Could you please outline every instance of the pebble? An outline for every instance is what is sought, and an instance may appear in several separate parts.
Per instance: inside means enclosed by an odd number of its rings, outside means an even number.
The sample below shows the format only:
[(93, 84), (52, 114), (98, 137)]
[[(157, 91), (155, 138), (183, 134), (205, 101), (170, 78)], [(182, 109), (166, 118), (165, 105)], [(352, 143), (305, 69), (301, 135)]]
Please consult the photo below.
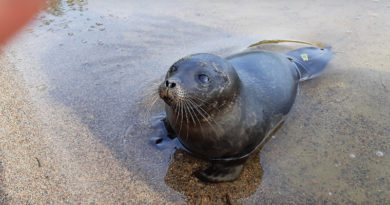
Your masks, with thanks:
[(376, 13), (371, 13), (370, 16), (374, 18), (378, 17), (378, 14)]
[(331, 196), (332, 194), (332, 192), (329, 192), (328, 195)]
[(43, 84), (44, 85), (37, 86), (37, 89), (40, 91), (45, 91), (47, 88), (47, 86)]
[(349, 155), (350, 158), (355, 158), (356, 156), (356, 155), (352, 153), (350, 154)]
[(376, 154), (376, 156), (381, 157), (385, 156), (384, 155), (384, 153), (380, 151), (377, 151)]

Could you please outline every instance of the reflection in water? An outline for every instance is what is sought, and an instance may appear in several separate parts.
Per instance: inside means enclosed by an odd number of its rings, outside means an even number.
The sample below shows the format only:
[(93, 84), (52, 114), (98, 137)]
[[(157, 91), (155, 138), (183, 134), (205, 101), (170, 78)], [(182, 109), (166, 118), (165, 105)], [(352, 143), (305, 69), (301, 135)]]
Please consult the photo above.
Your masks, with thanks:
[[(46, 11), (50, 14), (54, 16), (60, 16), (64, 15), (67, 9), (77, 10), (79, 11), (83, 11), (85, 6), (89, 3), (88, 2), (87, 0), (65, 0), (67, 1), (61, 0), (47, 0), (47, 7)], [(64, 5), (65, 3), (66, 5), (66, 6)]]

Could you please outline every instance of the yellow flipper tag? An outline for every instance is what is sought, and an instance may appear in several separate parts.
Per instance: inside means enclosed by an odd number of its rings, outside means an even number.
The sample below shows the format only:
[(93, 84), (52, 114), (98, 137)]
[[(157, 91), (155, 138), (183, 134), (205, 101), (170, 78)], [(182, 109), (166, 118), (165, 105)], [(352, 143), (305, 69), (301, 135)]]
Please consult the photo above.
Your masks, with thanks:
[(302, 54), (300, 55), (303, 61), (308, 61), (309, 59), (307, 54)]

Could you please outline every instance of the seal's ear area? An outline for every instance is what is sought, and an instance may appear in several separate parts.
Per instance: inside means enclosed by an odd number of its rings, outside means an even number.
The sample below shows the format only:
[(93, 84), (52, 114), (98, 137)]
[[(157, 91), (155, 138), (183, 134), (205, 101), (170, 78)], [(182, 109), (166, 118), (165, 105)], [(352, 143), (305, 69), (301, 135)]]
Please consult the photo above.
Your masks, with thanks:
[(331, 51), (331, 47), (320, 48), (316, 47), (305, 47), (303, 48), (297, 49), (289, 52), (285, 55), (293, 60), (293, 62), (297, 65), (300, 76), (300, 81), (302, 81), (313, 78), (319, 75), (324, 69), (332, 57), (334, 53)]
[(221, 81), (221, 83), (222, 81), (224, 85), (229, 85), (231, 81), (229, 75), (227, 73), (223, 73), (220, 75)]

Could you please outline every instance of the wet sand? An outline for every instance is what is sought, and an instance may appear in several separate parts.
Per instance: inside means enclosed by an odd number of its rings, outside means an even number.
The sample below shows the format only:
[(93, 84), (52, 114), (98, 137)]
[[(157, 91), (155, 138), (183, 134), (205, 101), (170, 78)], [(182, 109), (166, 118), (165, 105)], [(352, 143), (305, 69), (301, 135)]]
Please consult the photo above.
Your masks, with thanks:
[[(19, 204), (65, 203), (74, 204), (156, 204), (167, 203), (222, 204), (231, 203), (256, 204), (260, 203), (315, 204), (319, 203), (352, 204), (385, 204), (390, 202), (390, 54), (388, 38), (390, 31), (390, 3), (383, 1), (314, 1), (309, 4), (305, 1), (271, 3), (254, 1), (188, 2), (110, 2), (98, 1), (57, 1), (32, 24), (4, 48), (0, 60), (0, 203)], [(191, 174), (200, 168), (207, 166), (207, 162), (197, 159), (182, 151), (177, 141), (164, 138), (164, 142), (157, 146), (150, 140), (166, 134), (160, 121), (163, 116), (163, 103), (159, 101), (152, 107), (153, 86), (175, 60), (192, 53), (209, 52), (224, 56), (243, 50), (249, 45), (262, 39), (295, 39), (332, 45), (336, 55), (321, 77), (300, 84), (300, 93), (286, 123), (265, 146), (250, 158), (241, 177), (233, 183), (214, 184), (202, 183)], [(265, 46), (258, 49), (287, 50), (294, 47), (288, 44), (274, 46)]]
[[(27, 203), (97, 203), (105, 204), (118, 203), (125, 199), (128, 203), (132, 203), (141, 201), (150, 203), (157, 200), (165, 201), (160, 195), (151, 190), (133, 174), (121, 168), (108, 150), (99, 144), (93, 137), (88, 128), (78, 125), (77, 117), (70, 112), (59, 120), (54, 114), (60, 110), (65, 113), (67, 109), (59, 105), (50, 108), (40, 103), (40, 108), (36, 108), (29, 97), (30, 93), (26, 89), (23, 81), (13, 65), (3, 57), (2, 60), (0, 77), (2, 84), (1, 90), (2, 114), (0, 119), (2, 136), (7, 136), (1, 138), (2, 167), (3, 175), (2, 187), (5, 191), (5, 202), (12, 204)], [(121, 187), (115, 182), (122, 182)]]

